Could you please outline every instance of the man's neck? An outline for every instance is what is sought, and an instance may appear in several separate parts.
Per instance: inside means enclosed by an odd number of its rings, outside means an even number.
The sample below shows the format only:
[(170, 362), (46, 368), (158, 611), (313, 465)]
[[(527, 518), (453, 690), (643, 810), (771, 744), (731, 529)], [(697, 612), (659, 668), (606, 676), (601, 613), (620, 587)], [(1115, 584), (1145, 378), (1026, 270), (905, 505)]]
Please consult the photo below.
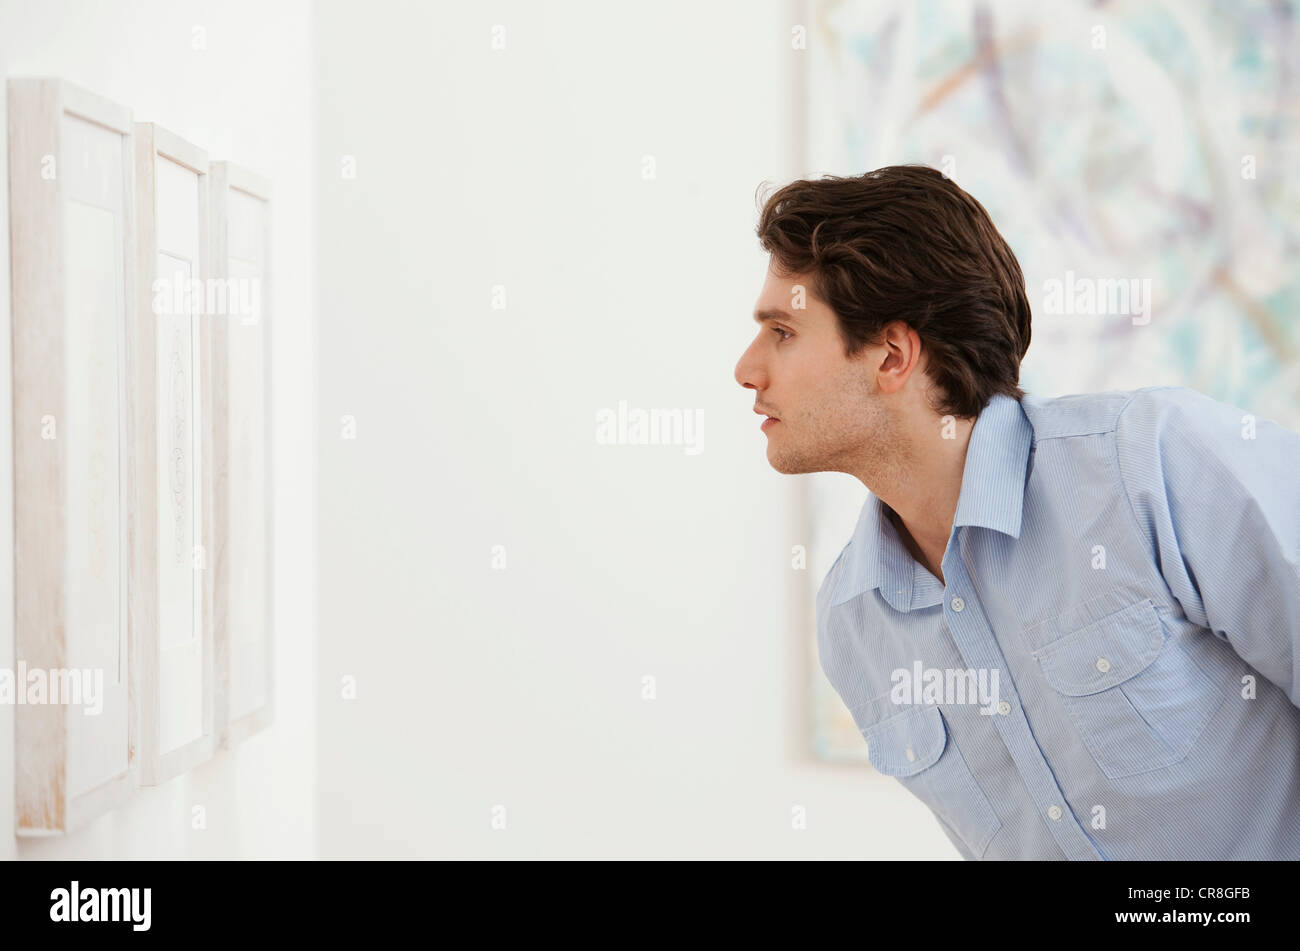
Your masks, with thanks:
[(945, 539), (943, 548), (933, 547), (927, 550), (920, 547), (897, 514), (891, 509), (887, 509), (890, 519), (907, 551), (911, 554), (914, 560), (918, 562), (942, 583), (946, 584), (942, 571), (942, 564), (943, 554), (946, 549), (947, 540)]
[(913, 445), (904, 477), (877, 489), (868, 484), (868, 488), (891, 510), (895, 527), (909, 553), (943, 583), (942, 562), (951, 534), (962, 484), (966, 454), (974, 420), (958, 420), (952, 440), (938, 437), (922, 446)]

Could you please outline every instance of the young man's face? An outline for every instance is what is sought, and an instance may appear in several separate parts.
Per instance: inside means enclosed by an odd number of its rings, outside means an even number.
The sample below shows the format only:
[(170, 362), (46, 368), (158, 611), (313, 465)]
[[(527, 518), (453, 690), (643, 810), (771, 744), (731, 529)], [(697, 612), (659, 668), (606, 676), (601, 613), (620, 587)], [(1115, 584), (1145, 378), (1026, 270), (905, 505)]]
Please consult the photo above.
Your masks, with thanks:
[[(860, 472), (884, 460), (896, 442), (896, 424), (880, 393), (875, 376), (887, 348), (866, 346), (852, 359), (846, 358), (835, 315), (825, 303), (813, 297), (811, 275), (778, 276), (770, 266), (755, 309), (756, 316), (768, 315), (736, 366), (735, 377), (742, 386), (755, 390), (755, 410), (778, 420), (765, 424), (756, 416), (754, 425), (762, 425), (767, 438), (767, 458), (775, 470), (788, 474), (824, 471)], [(795, 289), (802, 286), (803, 309), (797, 309)]]

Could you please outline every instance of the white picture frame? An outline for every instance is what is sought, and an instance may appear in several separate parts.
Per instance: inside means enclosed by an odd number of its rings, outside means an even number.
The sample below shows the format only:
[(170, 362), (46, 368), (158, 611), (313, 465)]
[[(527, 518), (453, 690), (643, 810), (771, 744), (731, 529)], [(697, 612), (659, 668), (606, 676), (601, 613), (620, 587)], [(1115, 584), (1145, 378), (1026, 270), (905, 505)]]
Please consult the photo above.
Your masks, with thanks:
[(213, 273), (220, 309), (212, 319), (213, 444), (215, 548), (213, 560), (217, 722), (222, 748), (229, 748), (266, 727), (273, 721), (272, 504), (270, 277), (270, 182), (231, 162), (214, 162), (211, 167)]
[[(134, 131), (131, 110), (56, 78), (14, 78), (7, 81), (12, 331), (15, 567), (15, 666), (11, 686), (26, 693), (33, 671), (44, 671), (48, 700), (54, 698), (54, 673), (100, 672), (99, 712), (84, 704), (15, 701), (15, 832), (22, 837), (72, 832), (130, 797), (138, 782), (137, 666), (131, 629), (130, 570), (131, 445), (135, 434), (129, 384), (134, 370), (132, 303), (135, 297)], [(60, 675), (64, 700), (74, 679)]]
[(211, 562), (213, 485), (212, 458), (211, 320), (204, 310), (210, 273), (209, 170), (207, 153), (154, 123), (135, 124), (138, 273), (136, 317), (139, 361), (134, 383), (141, 398), (136, 401), (134, 460), (137, 472), (138, 504), (134, 526), (141, 540), (133, 566), (139, 612), (132, 632), (138, 638), (141, 785), (160, 784), (209, 759), (215, 750), (212, 616), (214, 579)]

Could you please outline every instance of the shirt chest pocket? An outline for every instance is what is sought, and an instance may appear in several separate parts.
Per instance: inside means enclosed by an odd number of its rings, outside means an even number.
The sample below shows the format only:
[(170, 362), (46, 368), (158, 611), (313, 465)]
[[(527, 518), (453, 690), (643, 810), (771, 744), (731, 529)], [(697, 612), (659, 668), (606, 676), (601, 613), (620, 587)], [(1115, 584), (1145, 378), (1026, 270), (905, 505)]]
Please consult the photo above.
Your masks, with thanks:
[(1156, 608), (1150, 599), (1143, 599), (1100, 619), (1068, 631), (1031, 651), (1048, 683), (1057, 694), (1087, 749), (1107, 778), (1116, 779), (1177, 764), (1186, 757), (1224, 697), (1175, 640), (1166, 637)]
[(976, 781), (955, 743), (949, 737), (946, 722), (937, 706), (906, 706), (899, 712), (863, 729), (869, 760), (880, 774), (894, 777), (949, 825), (963, 841), (976, 859), (981, 857), (1002, 825), (988, 798)]

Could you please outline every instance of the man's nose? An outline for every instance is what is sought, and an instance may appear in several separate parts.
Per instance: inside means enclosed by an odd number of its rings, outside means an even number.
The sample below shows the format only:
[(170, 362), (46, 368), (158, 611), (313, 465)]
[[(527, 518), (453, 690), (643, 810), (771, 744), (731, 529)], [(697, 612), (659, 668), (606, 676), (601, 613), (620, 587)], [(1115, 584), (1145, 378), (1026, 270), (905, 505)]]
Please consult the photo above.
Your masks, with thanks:
[(754, 346), (752, 343), (742, 355), (735, 368), (734, 375), (736, 380), (743, 388), (762, 389), (766, 384), (766, 379), (760, 363), (754, 357), (753, 352)]

